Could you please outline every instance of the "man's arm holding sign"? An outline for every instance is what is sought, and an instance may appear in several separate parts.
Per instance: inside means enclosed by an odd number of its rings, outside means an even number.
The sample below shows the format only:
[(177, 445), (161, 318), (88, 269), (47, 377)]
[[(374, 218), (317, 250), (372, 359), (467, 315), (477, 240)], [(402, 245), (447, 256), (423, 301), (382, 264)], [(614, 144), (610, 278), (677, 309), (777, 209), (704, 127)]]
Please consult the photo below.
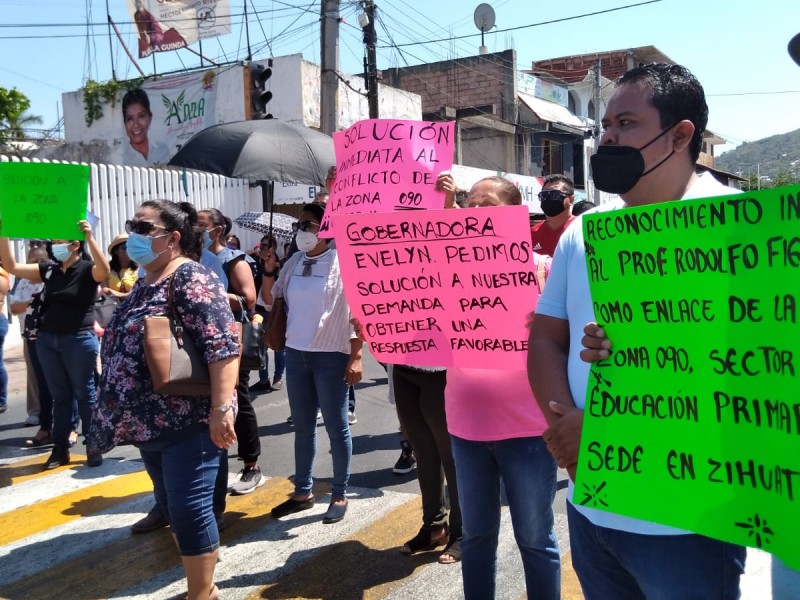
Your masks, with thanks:
[(591, 363), (606, 359), (610, 356), (611, 342), (606, 336), (605, 331), (601, 326), (594, 322), (590, 322), (584, 328), (584, 335), (581, 341), (583, 348), (580, 353), (580, 357), (584, 362)]
[(583, 411), (575, 407), (571, 394), (567, 377), (567, 362), (569, 347), (569, 325), (567, 320), (538, 314), (534, 318), (529, 339), (528, 364), (528, 375), (534, 395), (542, 411), (550, 426), (543, 436), (549, 450), (561, 468), (567, 468), (571, 478), (574, 480), (580, 442), (580, 436), (583, 419)]

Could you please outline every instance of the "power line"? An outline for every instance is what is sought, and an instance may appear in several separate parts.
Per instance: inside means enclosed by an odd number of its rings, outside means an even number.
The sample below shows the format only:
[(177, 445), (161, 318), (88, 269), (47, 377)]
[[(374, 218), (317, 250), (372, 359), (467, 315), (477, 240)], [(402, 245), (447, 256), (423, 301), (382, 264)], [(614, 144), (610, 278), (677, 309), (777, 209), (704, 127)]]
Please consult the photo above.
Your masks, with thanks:
[[(636, 7), (657, 3), (664, 0), (647, 0), (647, 1), (629, 5), (567, 17), (531, 24), (496, 30), (494, 33), (500, 33), (564, 22), (600, 15)], [(469, 34), (434, 40), (418, 41), (401, 44), (401, 46), (424, 45), (422, 44), (445, 42), (451, 40), (465, 39), (480, 36), (481, 32), (477, 34)], [(390, 47), (388, 46), (379, 46), (382, 47)]]

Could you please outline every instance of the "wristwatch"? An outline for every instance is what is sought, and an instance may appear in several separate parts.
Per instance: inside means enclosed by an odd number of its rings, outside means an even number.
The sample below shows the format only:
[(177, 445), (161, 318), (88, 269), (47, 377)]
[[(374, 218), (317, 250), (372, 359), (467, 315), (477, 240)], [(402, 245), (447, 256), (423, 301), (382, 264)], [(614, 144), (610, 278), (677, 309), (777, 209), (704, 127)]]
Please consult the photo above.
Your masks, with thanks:
[(232, 405), (229, 403), (225, 403), (227, 404), (222, 404), (217, 406), (213, 406), (211, 410), (218, 411), (224, 413), (226, 413), (232, 409)]

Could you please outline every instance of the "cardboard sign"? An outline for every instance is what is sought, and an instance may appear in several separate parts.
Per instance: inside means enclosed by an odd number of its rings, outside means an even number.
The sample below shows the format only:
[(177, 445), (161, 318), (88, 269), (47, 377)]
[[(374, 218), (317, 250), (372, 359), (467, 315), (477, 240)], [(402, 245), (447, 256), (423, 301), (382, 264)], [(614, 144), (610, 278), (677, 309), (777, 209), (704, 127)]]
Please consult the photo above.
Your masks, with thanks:
[(610, 358), (592, 366), (586, 402), (574, 502), (673, 526), (777, 554), (794, 568), (800, 567), (800, 519), (800, 324), (800, 186), (730, 196), (677, 202), (586, 215), (583, 222), (587, 264), (596, 318), (605, 328), (613, 345)]
[(538, 296), (532, 258), (527, 209), (521, 205), (474, 209), (422, 211), (335, 216), (337, 246), (346, 296), (353, 315), (359, 319), (373, 355), (380, 361), (394, 364), (467, 367), (493, 369), (524, 369), (527, 351), (526, 315), (534, 310)]
[(90, 167), (86, 165), (47, 163), (25, 163), (7, 162), (0, 165), (0, 236), (7, 237), (74, 240), (84, 240), (84, 235), (77, 225), (80, 220), (86, 220)]
[(422, 121), (374, 119), (358, 122), (346, 130), (333, 134), (336, 157), (337, 172), (319, 234), (323, 238), (334, 237), (330, 219), (333, 215), (404, 210), (437, 209), (444, 207), (444, 193), (435, 191), (435, 184), (438, 174), (451, 168), (455, 141), (453, 122), (438, 123)]

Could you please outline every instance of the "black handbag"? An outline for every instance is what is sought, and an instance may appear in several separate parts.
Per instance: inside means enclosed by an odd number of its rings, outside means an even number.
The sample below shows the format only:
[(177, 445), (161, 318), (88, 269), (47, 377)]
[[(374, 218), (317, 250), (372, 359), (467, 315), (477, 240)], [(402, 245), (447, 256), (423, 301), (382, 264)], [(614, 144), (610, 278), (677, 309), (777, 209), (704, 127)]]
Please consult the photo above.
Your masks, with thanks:
[(263, 370), (266, 366), (267, 349), (264, 340), (264, 326), (263, 322), (253, 322), (250, 318), (246, 309), (245, 303), (243, 298), (237, 296), (241, 307), (243, 320), (241, 324), (242, 329), (241, 334), (241, 345), (240, 370)]
[(105, 328), (110, 322), (116, 309), (119, 305), (119, 301), (116, 297), (109, 295), (101, 295), (95, 302), (93, 310), (94, 312), (94, 319), (101, 327)]

